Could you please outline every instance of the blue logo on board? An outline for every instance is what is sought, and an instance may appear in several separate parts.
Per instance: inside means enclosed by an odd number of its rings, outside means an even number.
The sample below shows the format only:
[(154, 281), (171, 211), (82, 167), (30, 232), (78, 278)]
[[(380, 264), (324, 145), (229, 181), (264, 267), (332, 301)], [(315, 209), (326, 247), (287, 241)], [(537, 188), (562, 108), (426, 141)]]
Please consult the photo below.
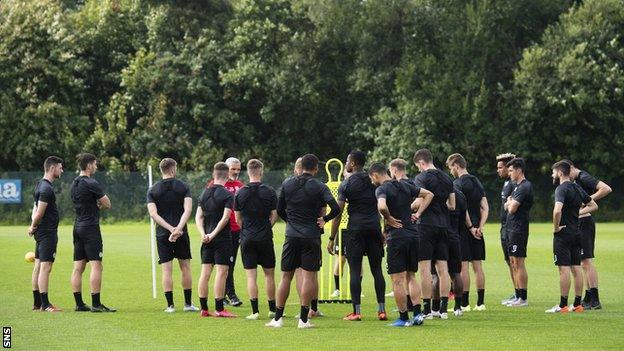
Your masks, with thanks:
[(21, 179), (0, 179), (0, 203), (4, 203), (11, 204), (11, 203), (16, 204), (22, 203), (21, 190)]

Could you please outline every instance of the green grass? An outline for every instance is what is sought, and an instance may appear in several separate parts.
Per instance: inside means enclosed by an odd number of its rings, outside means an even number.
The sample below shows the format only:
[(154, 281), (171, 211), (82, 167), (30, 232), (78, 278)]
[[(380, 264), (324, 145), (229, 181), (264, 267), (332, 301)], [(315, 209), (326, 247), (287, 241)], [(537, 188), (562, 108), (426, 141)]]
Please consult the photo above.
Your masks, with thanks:
[[(372, 281), (365, 265), (363, 309), (365, 320), (358, 323), (341, 321), (341, 317), (350, 311), (350, 305), (338, 304), (320, 305), (326, 317), (315, 321), (317, 329), (298, 331), (294, 318), (288, 318), (282, 330), (269, 330), (265, 327), (267, 306), (264, 296), (260, 298), (263, 321), (248, 321), (241, 318), (227, 320), (210, 318), (200, 319), (198, 315), (179, 312), (168, 314), (162, 313), (165, 303), (158, 280), (158, 299), (152, 299), (149, 233), (148, 224), (107, 225), (102, 227), (105, 255), (102, 301), (120, 310), (114, 314), (75, 313), (69, 281), (72, 264), (71, 226), (61, 226), (58, 253), (49, 288), (51, 300), (66, 311), (58, 314), (30, 312), (32, 300), (30, 281), (32, 265), (24, 262), (23, 255), (34, 248), (34, 242), (26, 234), (26, 227), (0, 227), (0, 268), (0, 323), (13, 328), (13, 347), (19, 349), (206, 349), (214, 347), (222, 349), (407, 349), (419, 344), (436, 349), (624, 349), (624, 306), (619, 300), (622, 275), (621, 256), (624, 246), (621, 237), (622, 224), (598, 224), (597, 261), (604, 310), (580, 314), (548, 315), (543, 311), (558, 302), (558, 275), (552, 263), (550, 224), (532, 224), (528, 263), (530, 308), (513, 310), (500, 306), (499, 301), (511, 292), (507, 269), (501, 257), (497, 225), (488, 225), (486, 232), (487, 251), (486, 272), (486, 312), (471, 312), (458, 319), (427, 321), (424, 326), (404, 329), (393, 329), (374, 319), (375, 303)], [(236, 273), (237, 291), (245, 303), (241, 308), (232, 309), (242, 317), (249, 313), (243, 270), (239, 260)], [(298, 312), (296, 295), (293, 291), (285, 312), (291, 317)], [(194, 300), (197, 305), (196, 286), (200, 262), (196, 258), (193, 262)], [(176, 286), (174, 292), (178, 307), (184, 298), (178, 284), (179, 272), (174, 272)], [(199, 247), (196, 231), (192, 227), (192, 249), (197, 258)], [(283, 224), (276, 227), (276, 243), (283, 240)], [(88, 303), (88, 274), (85, 274), (84, 285)], [(388, 311), (394, 308), (394, 300), (387, 299)], [(476, 293), (473, 287), (471, 297), (473, 306)], [(277, 245), (278, 255), (282, 245)]]

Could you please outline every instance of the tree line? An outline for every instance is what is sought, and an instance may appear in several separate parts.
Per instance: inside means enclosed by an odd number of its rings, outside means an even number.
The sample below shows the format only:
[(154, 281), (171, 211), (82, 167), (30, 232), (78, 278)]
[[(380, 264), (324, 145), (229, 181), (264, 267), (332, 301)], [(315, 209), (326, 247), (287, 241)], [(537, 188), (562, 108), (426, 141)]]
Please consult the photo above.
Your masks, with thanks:
[[(43, 159), (52, 152), (71, 161), (81, 150), (97, 154), (106, 171), (141, 171), (164, 156), (176, 158), (182, 170), (205, 171), (228, 156), (261, 158), (270, 170), (289, 169), (296, 157), (312, 151), (322, 159), (345, 156), (353, 148), (368, 151), (370, 159), (388, 161), (395, 157), (410, 159), (416, 148), (431, 148), (440, 167), (448, 154), (459, 151), (469, 160), (469, 171), (482, 177), (494, 202), (499, 185), (495, 173), (495, 154), (512, 151), (528, 160), (528, 177), (542, 190), (549, 189), (550, 164), (565, 157), (614, 186), (624, 179), (624, 36), (624, 5), (619, 0), (366, 0), (193, 0), (185, 1), (145, 0), (3, 0), (0, 4), (0, 171), (39, 171)], [(613, 211), (621, 204), (611, 199)]]

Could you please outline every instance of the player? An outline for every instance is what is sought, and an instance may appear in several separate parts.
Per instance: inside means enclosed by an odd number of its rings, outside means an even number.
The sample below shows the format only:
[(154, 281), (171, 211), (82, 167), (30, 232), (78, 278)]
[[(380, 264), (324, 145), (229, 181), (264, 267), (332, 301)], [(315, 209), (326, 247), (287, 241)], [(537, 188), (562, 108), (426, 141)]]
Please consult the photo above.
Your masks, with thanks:
[[(309, 318), (319, 317), (323, 317), (324, 315), (318, 308), (318, 290), (314, 295), (310, 303), (310, 307)], [(295, 270), (295, 278), (296, 290), (298, 295), (301, 300), (302, 297), (302, 293), (301, 295), (303, 280), (303, 271), (300, 267)], [(301, 163), (302, 159), (300, 156), (295, 162), (293, 173), (295, 177), (303, 174), (303, 171)], [(326, 207), (322, 207), (319, 212), (319, 217), (325, 216), (326, 212)], [(294, 318), (299, 319), (299, 314), (296, 314)], [(321, 227), (321, 235), (323, 232), (325, 230)]]
[[(78, 156), (78, 165), (80, 169), (80, 175), (73, 181), (70, 191), (70, 195), (75, 209), (76, 217), (73, 230), (74, 256), (74, 266), (71, 279), (71, 283), (75, 299), (77, 312), (89, 311), (94, 312), (116, 312), (116, 309), (107, 307), (101, 303), (100, 296), (102, 273), (103, 246), (101, 232), (99, 224), (100, 210), (111, 209), (111, 202), (109, 198), (103, 191), (99, 183), (93, 177), (97, 170), (97, 160), (95, 156), (89, 153), (84, 153)], [(92, 307), (87, 306), (83, 301), (81, 293), (82, 289), (82, 275), (86, 267), (87, 261), (91, 264), (90, 284)]]
[[(407, 309), (412, 312), (415, 309), (420, 312), (421, 310), (421, 288), (416, 279), (415, 272), (409, 273), (406, 273), (405, 295), (406, 293)], [(390, 177), (401, 182), (407, 182), (414, 186), (414, 182), (408, 178), (406, 170), (407, 166), (407, 162), (402, 159), (398, 158), (391, 161), (389, 166)], [(416, 205), (420, 205), (423, 199), (418, 198), (416, 201)], [(388, 227), (384, 231), (384, 236), (387, 236)], [(417, 236), (417, 240), (419, 240), (418, 233), (416, 229), (414, 232)], [(394, 293), (392, 292), (392, 297), (394, 297)]]
[[(550, 313), (584, 312), (581, 302), (581, 298), (583, 286), (582, 273), (580, 265), (581, 261), (581, 233), (579, 229), (579, 217), (597, 210), (597, 204), (578, 184), (571, 182), (570, 174), (571, 168), (570, 164), (564, 161), (559, 161), (552, 166), (553, 183), (558, 185), (555, 191), (555, 203), (553, 213), (554, 237), (553, 243), (554, 261), (559, 268), (561, 297), (559, 304), (545, 311)], [(573, 306), (568, 307), (568, 294), (570, 287), (570, 272), (574, 278), (575, 299)]]
[(173, 294), (172, 261), (177, 259), (181, 271), (185, 305), (183, 310), (187, 312), (195, 312), (200, 310), (192, 304), (192, 279), (190, 263), (191, 257), (190, 240), (187, 228), (187, 223), (192, 213), (192, 198), (189, 186), (176, 178), (177, 172), (177, 162), (170, 158), (165, 158), (160, 161), (159, 167), (162, 175), (162, 180), (154, 184), (147, 192), (147, 206), (149, 214), (157, 224), (156, 231), (157, 248), (162, 271), (162, 285), (167, 304), (164, 312), (169, 313), (175, 312)]
[[(204, 190), (198, 199), (198, 206), (195, 219), (202, 243), (201, 250), (202, 266), (198, 286), (202, 317), (214, 316), (219, 317), (237, 317), (224, 308), (225, 285), (232, 256), (232, 245), (230, 227), (230, 216), (233, 208), (234, 196), (224, 186), (228, 178), (229, 167), (223, 162), (217, 162), (213, 168), (213, 184)], [(214, 284), (215, 306), (216, 314), (210, 313), (207, 306), (208, 284), (213, 269), (217, 269)]]
[[(321, 259), (321, 230), (327, 222), (336, 217), (340, 210), (328, 187), (312, 177), (318, 172), (318, 158), (312, 154), (308, 154), (302, 157), (301, 163), (303, 171), (302, 175), (290, 178), (284, 181), (278, 200), (278, 214), (286, 223), (286, 237), (283, 248), (281, 261), (282, 277), (277, 294), (277, 303), (276, 316), (265, 326), (274, 327), (282, 327), (284, 309), (290, 290), (290, 284), (297, 268), (302, 268), (301, 306), (298, 327), (302, 329), (313, 327), (308, 318), (310, 308), (309, 304), (318, 291), (317, 273), (320, 269)], [(320, 209), (328, 205), (331, 209), (331, 213), (319, 218)]]
[[(407, 306), (407, 298), (405, 294), (405, 285), (411, 285), (406, 282), (406, 275), (413, 276), (418, 269), (419, 241), (416, 233), (417, 228), (412, 218), (412, 210), (416, 205), (416, 198), (422, 198), (422, 202), (413, 219), (418, 219), (429, 206), (434, 196), (431, 192), (416, 186), (412, 183), (389, 178), (385, 165), (381, 163), (373, 163), (369, 169), (369, 175), (372, 181), (377, 187), (375, 192), (378, 210), (383, 217), (388, 232), (387, 241), (387, 258), (388, 274), (390, 274), (393, 286), (394, 296), (399, 312), (399, 318), (389, 326), (402, 327), (423, 324), (424, 317), (420, 310), (415, 308), (413, 311), (414, 315), (413, 320), (409, 321)], [(410, 291), (410, 295), (417, 295), (415, 291)]]
[(532, 185), (525, 177), (525, 171), (526, 167), (524, 159), (520, 158), (515, 158), (507, 163), (509, 176), (514, 185), (514, 189), (505, 204), (505, 208), (508, 213), (506, 223), (507, 245), (507, 253), (510, 259), (510, 263), (514, 273), (514, 281), (518, 287), (516, 291), (516, 298), (508, 303), (507, 306), (512, 307), (524, 307), (528, 306), (527, 294), (528, 284), (528, 276), (525, 263), (529, 233), (529, 215), (533, 202), (533, 194)]
[(272, 228), (278, 218), (276, 209), (277, 205), (277, 196), (274, 189), (262, 183), (263, 165), (261, 161), (256, 159), (252, 159), (247, 162), (247, 171), (249, 178), (249, 183), (238, 191), (234, 199), (236, 221), (242, 227), (241, 236), (241, 255), (247, 278), (247, 286), (253, 313), (245, 318), (249, 320), (255, 320), (259, 319), (257, 272), (257, 266), (261, 264), (265, 278), (269, 309), (269, 318), (274, 318), (276, 309), (274, 269), (276, 261), (274, 249)]
[[(338, 205), (342, 211), (348, 201), (348, 211), (349, 219), (347, 225), (347, 231), (343, 231), (343, 245), (350, 269), (350, 287), (353, 310), (343, 319), (349, 321), (361, 321), (361, 295), (362, 265), (363, 257), (367, 255), (371, 273), (373, 276), (378, 306), (377, 311), (378, 320), (387, 320), (385, 308), (385, 282), (381, 267), (383, 256), (383, 239), (380, 226), (375, 189), (367, 173), (363, 171), (366, 159), (366, 155), (362, 151), (354, 150), (347, 156), (346, 165), (346, 170), (350, 175), (340, 185), (338, 189)], [(328, 244), (328, 250), (330, 254), (336, 254), (335, 247), (335, 241), (342, 217), (340, 213), (333, 221)]]
[(507, 163), (516, 157), (516, 154), (507, 153), (505, 154), (501, 154), (496, 157), (497, 165), (497, 173), (500, 178), (504, 179), (504, 183), (501, 192), (501, 202), (500, 217), (501, 227), (500, 231), (501, 237), (501, 245), (505, 261), (509, 269), (510, 276), (514, 289), (514, 294), (507, 298), (501, 301), (501, 305), (506, 305), (517, 298), (518, 288), (514, 278), (514, 273), (512, 268), (507, 250), (507, 236), (506, 229), (507, 211), (505, 207), (508, 198), (511, 194), (514, 187), (513, 183), (509, 178)]
[(28, 235), (33, 236), (36, 242), (35, 249), (35, 262), (32, 274), (33, 298), (34, 300), (32, 309), (50, 312), (60, 312), (63, 310), (56, 307), (49, 301), (48, 288), (49, 278), (56, 255), (56, 251), (58, 240), (58, 234), (59, 212), (56, 203), (56, 196), (54, 191), (53, 182), (61, 176), (63, 172), (63, 160), (56, 156), (48, 156), (44, 162), (44, 175), (42, 179), (37, 182), (33, 196), (34, 202), (31, 219), (31, 224), (28, 230)]
[(448, 299), (448, 294), (450, 286), (450, 277), (448, 271), (448, 244), (449, 210), (454, 210), (456, 206), (456, 201), (451, 178), (445, 173), (436, 168), (433, 162), (433, 154), (427, 149), (421, 149), (415, 152), (413, 160), (420, 173), (415, 179), (415, 184), (420, 187), (429, 190), (434, 196), (430, 206), (423, 212), (418, 224), (418, 228), (420, 237), (419, 264), (421, 279), (424, 312), (426, 320), (434, 317), (431, 311), (432, 285), (431, 262), (435, 260), (435, 266), (440, 282), (440, 318), (447, 319)]
[[(585, 309), (597, 310), (602, 308), (599, 297), (598, 286), (598, 275), (595, 267), (593, 263), (595, 242), (595, 222), (591, 214), (587, 214), (579, 218), (579, 223), (582, 236), (582, 259), (581, 264), (585, 277), (585, 281), (587, 288), (583, 304)], [(586, 171), (580, 170), (573, 165), (571, 161), (566, 160), (571, 166), (571, 179), (578, 184), (591, 196), (594, 201), (597, 201), (608, 195), (612, 191), (610, 186), (603, 182), (596, 179)]]
[(463, 299), (464, 311), (470, 311), (469, 300), (470, 280), (469, 263), (471, 263), (475, 275), (478, 295), (477, 299), (477, 303), (474, 310), (483, 312), (486, 308), (484, 303), (485, 283), (485, 275), (482, 267), (482, 263), (485, 259), (485, 243), (483, 237), (483, 229), (488, 217), (489, 209), (488, 203), (484, 189), (480, 181), (475, 176), (468, 173), (466, 160), (461, 154), (455, 153), (448, 157), (446, 163), (451, 173), (455, 178), (454, 185), (465, 195), (467, 202), (467, 208), (470, 220), (471, 227), (469, 231), (471, 235), (464, 235), (463, 237), (461, 250), (462, 254), (462, 272), (464, 287)]

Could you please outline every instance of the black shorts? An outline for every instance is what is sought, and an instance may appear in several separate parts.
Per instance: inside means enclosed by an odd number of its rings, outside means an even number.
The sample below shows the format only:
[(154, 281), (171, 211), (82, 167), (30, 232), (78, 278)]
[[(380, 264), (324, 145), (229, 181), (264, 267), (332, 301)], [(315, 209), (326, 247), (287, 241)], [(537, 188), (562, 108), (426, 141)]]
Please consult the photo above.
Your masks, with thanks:
[(581, 264), (581, 237), (580, 233), (571, 232), (564, 229), (558, 233), (554, 233), (553, 242), (554, 264), (557, 266), (576, 266)]
[(592, 216), (585, 217), (579, 218), (579, 228), (581, 232), (582, 238), (581, 247), (582, 249), (581, 256), (582, 260), (594, 258), (595, 236), (596, 235), (595, 222)]
[(74, 227), (73, 230), (74, 257), (74, 261), (79, 261), (83, 260), (92, 261), (102, 261), (103, 257), (103, 246), (101, 233), (99, 225), (92, 226), (88, 226)]
[(508, 256), (513, 257), (527, 257), (527, 248), (529, 233), (513, 232), (508, 232), (507, 248)]
[(276, 260), (273, 240), (254, 241), (250, 240), (241, 241), (240, 249), (241, 247), (241, 255), (244, 269), (256, 269), (258, 265), (262, 266), (264, 268), (275, 268)]
[(509, 262), (509, 257), (507, 247), (508, 237), (507, 235), (505, 226), (501, 226), (500, 233), (501, 231), (501, 245), (503, 253), (504, 259), (505, 261)]
[(481, 261), (485, 260), (485, 242), (483, 238), (480, 240), (475, 238), (469, 231), (465, 231), (460, 237), (461, 249), (462, 257), (462, 261)]
[(448, 261), (448, 235), (447, 228), (443, 228), (426, 225), (418, 225), (419, 247), (419, 260), (423, 261), (432, 260)]
[(451, 274), (456, 274), (461, 273), (462, 263), (461, 249), (461, 245), (459, 240), (449, 240), (448, 244), (449, 252), (447, 264), (448, 266), (448, 272)]
[(36, 242), (35, 247), (35, 258), (40, 260), (42, 262), (55, 262), (56, 251), (58, 242), (58, 235), (56, 230), (46, 230), (40, 229), (35, 232), (34, 237)]
[(342, 232), (344, 240), (343, 244), (343, 248), (345, 251), (345, 255), (350, 258), (360, 258), (366, 255), (371, 257), (380, 258), (384, 256), (383, 243), (384, 239), (381, 232), (378, 228), (377, 230), (346, 230)]
[(229, 266), (231, 261), (233, 260), (232, 251), (232, 244), (230, 238), (229, 238), (216, 241), (212, 241), (207, 244), (203, 243), (201, 247), (201, 256), (202, 264), (206, 264), (225, 265)]
[(175, 258), (181, 260), (191, 259), (190, 239), (188, 233), (184, 233), (183, 235), (178, 238), (175, 242), (169, 242), (169, 236), (165, 235), (156, 237), (157, 249), (159, 257), (158, 263), (160, 264), (172, 261)]
[(284, 272), (288, 272), (296, 270), (298, 268), (308, 271), (320, 271), (322, 257), (321, 254), (321, 238), (308, 238), (286, 237), (283, 246), (281, 261), (281, 270)]
[(418, 272), (419, 242), (418, 237), (414, 234), (410, 234), (409, 236), (390, 237), (387, 241), (386, 251), (387, 249), (387, 270), (388, 274), (394, 274), (408, 271), (413, 272)]

